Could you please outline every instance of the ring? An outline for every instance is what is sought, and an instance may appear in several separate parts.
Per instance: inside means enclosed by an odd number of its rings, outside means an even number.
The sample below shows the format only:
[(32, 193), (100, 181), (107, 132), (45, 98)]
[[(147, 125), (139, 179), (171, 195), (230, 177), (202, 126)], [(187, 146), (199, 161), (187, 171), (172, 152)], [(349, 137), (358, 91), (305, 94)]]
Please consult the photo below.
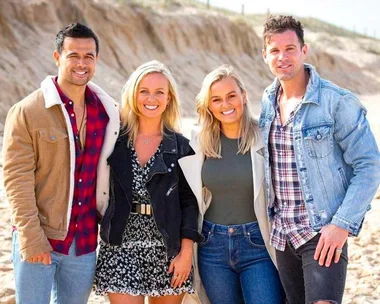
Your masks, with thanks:
[(337, 253), (341, 253), (342, 252), (342, 248), (337, 248), (336, 251)]

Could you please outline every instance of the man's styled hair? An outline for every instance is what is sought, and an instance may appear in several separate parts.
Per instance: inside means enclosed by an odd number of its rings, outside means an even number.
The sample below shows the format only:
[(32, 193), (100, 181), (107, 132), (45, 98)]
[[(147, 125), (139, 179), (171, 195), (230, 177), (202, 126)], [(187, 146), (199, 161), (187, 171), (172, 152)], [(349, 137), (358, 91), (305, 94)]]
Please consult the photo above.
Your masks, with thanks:
[(64, 39), (68, 37), (73, 38), (92, 38), (95, 40), (96, 48), (96, 55), (98, 55), (99, 51), (99, 42), (98, 38), (94, 32), (88, 27), (79, 23), (75, 23), (68, 25), (59, 31), (56, 37), (55, 44), (55, 48), (58, 53), (61, 54), (63, 47)]
[(304, 32), (303, 27), (300, 21), (296, 20), (293, 16), (275, 15), (270, 15), (267, 19), (264, 25), (263, 36), (263, 45), (265, 51), (266, 45), (270, 40), (273, 35), (285, 32), (285, 31), (290, 30), (295, 32), (302, 47), (305, 43), (304, 42)]

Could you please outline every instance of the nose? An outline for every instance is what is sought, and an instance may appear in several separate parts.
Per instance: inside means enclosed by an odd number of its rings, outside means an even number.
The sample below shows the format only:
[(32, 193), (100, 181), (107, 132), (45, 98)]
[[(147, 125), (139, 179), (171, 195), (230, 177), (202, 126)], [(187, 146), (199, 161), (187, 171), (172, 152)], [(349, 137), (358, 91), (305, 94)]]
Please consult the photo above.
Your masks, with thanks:
[(227, 98), (225, 99), (223, 99), (222, 104), (222, 108), (225, 108), (229, 106), (229, 102)]
[(86, 64), (85, 58), (78, 58), (77, 63), (77, 65), (81, 66), (85, 66)]
[(148, 95), (148, 101), (154, 101), (155, 99), (155, 95), (156, 94), (152, 93)]
[(278, 59), (281, 60), (287, 57), (285, 52), (279, 52)]

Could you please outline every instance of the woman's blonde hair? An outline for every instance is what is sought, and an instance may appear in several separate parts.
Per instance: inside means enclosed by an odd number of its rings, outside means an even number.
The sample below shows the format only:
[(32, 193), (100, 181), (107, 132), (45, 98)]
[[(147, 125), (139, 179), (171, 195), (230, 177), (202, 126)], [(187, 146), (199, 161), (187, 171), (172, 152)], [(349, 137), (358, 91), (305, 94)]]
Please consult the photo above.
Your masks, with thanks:
[(128, 134), (129, 140), (134, 142), (138, 133), (140, 112), (137, 105), (137, 91), (140, 83), (144, 76), (154, 73), (160, 73), (166, 77), (168, 81), (169, 95), (169, 100), (166, 108), (162, 115), (161, 126), (161, 132), (164, 133), (164, 129), (166, 128), (171, 131), (178, 132), (179, 130), (180, 113), (178, 91), (176, 82), (170, 70), (162, 63), (154, 59), (153, 61), (147, 62), (141, 65), (131, 74), (122, 90), (121, 103), (122, 103), (121, 116), (121, 123), (124, 130), (123, 133)]
[(256, 139), (258, 127), (257, 122), (253, 117), (252, 111), (245, 87), (241, 79), (232, 66), (228, 65), (222, 65), (211, 72), (204, 78), (201, 89), (196, 98), (196, 109), (199, 115), (199, 123), (201, 127), (199, 135), (199, 142), (202, 150), (207, 157), (217, 158), (221, 158), (221, 145), (220, 136), (221, 130), (220, 123), (209, 110), (210, 94), (211, 87), (214, 83), (227, 78), (233, 78), (236, 82), (242, 93), (245, 93), (245, 102), (243, 106), (238, 143), (238, 153), (244, 154), (248, 152)]

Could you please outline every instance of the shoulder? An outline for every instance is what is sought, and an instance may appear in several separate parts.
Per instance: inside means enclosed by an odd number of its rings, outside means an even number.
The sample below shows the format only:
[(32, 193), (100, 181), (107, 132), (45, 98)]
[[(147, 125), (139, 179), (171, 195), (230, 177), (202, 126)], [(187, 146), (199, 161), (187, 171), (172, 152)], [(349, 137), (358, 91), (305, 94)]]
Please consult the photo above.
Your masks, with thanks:
[(352, 107), (364, 109), (364, 107), (361, 103), (358, 98), (354, 93), (347, 89), (341, 87), (334, 83), (330, 81), (325, 79), (321, 79), (320, 86), (320, 97), (321, 103), (326, 102), (331, 103), (337, 107)]
[(44, 100), (44, 98), (41, 89), (38, 89), (33, 92), (20, 101), (15, 104), (10, 108), (8, 116), (9, 115), (22, 115), (26, 116), (33, 115), (33, 113), (38, 114), (40, 114), (39, 115), (45, 111)]
[(182, 134), (177, 132), (173, 132), (174, 137), (175, 135), (176, 140), (179, 157), (181, 157), (189, 155), (194, 154), (194, 152), (190, 146), (189, 143), (189, 139), (187, 138)]

